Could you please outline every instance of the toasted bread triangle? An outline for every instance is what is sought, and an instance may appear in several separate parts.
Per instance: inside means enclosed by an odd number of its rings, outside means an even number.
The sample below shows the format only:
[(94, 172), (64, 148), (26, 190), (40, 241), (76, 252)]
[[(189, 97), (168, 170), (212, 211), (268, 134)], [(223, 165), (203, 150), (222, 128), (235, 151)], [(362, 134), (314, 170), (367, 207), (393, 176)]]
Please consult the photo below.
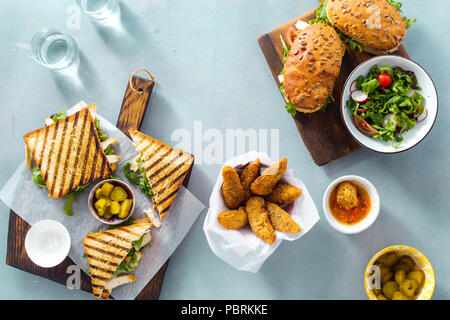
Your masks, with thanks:
[(96, 299), (102, 297), (103, 291), (106, 283), (110, 280), (120, 264), (130, 251), (134, 242), (140, 239), (144, 234), (150, 230), (152, 224), (142, 222), (126, 226), (104, 231), (97, 233), (85, 236), (83, 240), (83, 245), (85, 249), (90, 269), (93, 294)]
[(81, 185), (91, 182), (106, 178), (113, 173), (107, 159), (106, 155), (101, 147), (97, 131), (90, 111), (90, 107), (88, 106), (68, 117), (47, 126), (28, 133), (23, 137), (28, 149), (31, 153), (39, 169), (49, 191), (49, 195), (55, 199), (63, 197), (69, 192)]
[(154, 193), (154, 208), (159, 214), (161, 219), (166, 215), (169, 210), (171, 205), (175, 199), (181, 186), (193, 163), (193, 156), (184, 152), (178, 150), (156, 139), (146, 135), (134, 129), (130, 129), (129, 133), (137, 150), (140, 152), (141, 158), (146, 174)]

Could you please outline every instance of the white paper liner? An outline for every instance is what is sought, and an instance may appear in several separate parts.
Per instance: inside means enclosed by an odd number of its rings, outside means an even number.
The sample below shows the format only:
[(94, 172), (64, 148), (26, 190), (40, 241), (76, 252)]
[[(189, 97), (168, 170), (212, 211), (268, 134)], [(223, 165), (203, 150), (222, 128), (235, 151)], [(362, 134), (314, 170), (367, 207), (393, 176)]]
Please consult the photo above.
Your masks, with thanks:
[[(74, 216), (68, 216), (64, 214), (63, 209), (66, 199), (55, 200), (48, 197), (48, 189), (40, 190), (32, 180), (31, 170), (27, 168), (24, 160), (0, 192), (0, 199), (23, 219), (31, 225), (43, 219), (52, 219), (61, 222), (68, 230), (71, 237), (71, 248), (68, 256), (84, 271), (88, 270), (87, 259), (83, 258), (84, 250), (82, 239), (90, 232), (95, 232), (101, 229), (105, 231), (108, 227), (95, 219), (89, 211), (87, 199), (90, 191), (98, 182), (94, 183), (78, 196), (78, 202), (73, 202)], [(134, 299), (168, 259), (186, 235), (204, 208), (203, 204), (185, 188), (181, 187), (177, 197), (168, 213), (162, 221), (162, 226), (158, 229), (152, 228), (151, 232), (153, 241), (151, 246), (143, 249), (143, 257), (138, 267), (132, 273), (139, 279), (133, 283), (120, 286), (113, 290), (111, 296), (116, 299)], [(145, 217), (143, 210), (153, 207), (151, 201), (141, 190), (126, 179), (122, 172), (122, 168), (125, 162), (134, 157), (137, 153), (130, 139), (111, 123), (97, 114), (102, 130), (108, 137), (117, 139), (118, 143), (113, 146), (120, 158), (114, 175), (119, 177), (130, 185), (134, 192), (136, 203), (133, 216), (135, 219)], [(87, 105), (82, 101), (68, 111), (71, 115), (76, 109)]]
[[(292, 168), (283, 174), (282, 181), (298, 188), (302, 189), (302, 195), (293, 203), (286, 208), (283, 207), (301, 227), (301, 232), (297, 234), (291, 234), (276, 231), (277, 238), (274, 244), (270, 245), (256, 236), (248, 226), (238, 230), (229, 230), (223, 227), (218, 221), (217, 217), (220, 212), (228, 210), (223, 199), (221, 189), (223, 181), (222, 175), (220, 171), (212, 192), (209, 203), (210, 207), (205, 218), (203, 229), (210, 247), (217, 256), (235, 268), (241, 270), (257, 273), (264, 262), (276, 249), (281, 244), (282, 240), (292, 241), (298, 239), (307, 233), (315, 224), (320, 218), (314, 203), (306, 187), (303, 182), (295, 177)], [(222, 167), (229, 166), (238, 169), (259, 158), (261, 161), (262, 168), (267, 167), (275, 163), (269, 158), (267, 154), (254, 151), (250, 151), (227, 161)]]

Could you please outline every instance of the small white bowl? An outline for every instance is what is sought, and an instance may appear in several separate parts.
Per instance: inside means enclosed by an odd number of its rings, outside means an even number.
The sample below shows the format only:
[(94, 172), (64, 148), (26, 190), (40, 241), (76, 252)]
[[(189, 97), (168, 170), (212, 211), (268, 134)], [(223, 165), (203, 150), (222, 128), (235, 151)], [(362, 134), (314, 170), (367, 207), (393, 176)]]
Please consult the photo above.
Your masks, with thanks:
[[(436, 88), (429, 74), (419, 65), (413, 61), (399, 56), (390, 55), (379, 56), (369, 59), (358, 66), (349, 76), (346, 81), (341, 97), (341, 115), (345, 126), (351, 135), (355, 138), (358, 143), (367, 148), (377, 152), (388, 154), (396, 153), (408, 150), (420, 143), (428, 134), (431, 130), (435, 122), (438, 111), (438, 97)], [(418, 91), (425, 99), (424, 103), (428, 111), (428, 117), (423, 121), (416, 124), (414, 128), (403, 133), (404, 139), (398, 147), (392, 145), (391, 141), (384, 141), (372, 138), (360, 132), (354, 125), (352, 121), (352, 115), (349, 109), (346, 105), (347, 101), (351, 99), (350, 92), (350, 86), (360, 75), (367, 76), (370, 70), (374, 65), (383, 66), (400, 67), (406, 71), (411, 71), (415, 73), (418, 82), (418, 86), (423, 89)]]
[[(380, 203), (379, 194), (373, 184), (363, 177), (352, 175), (343, 176), (333, 181), (327, 188), (323, 197), (323, 209), (327, 220), (334, 229), (346, 234), (354, 234), (359, 233), (367, 229), (374, 223), (378, 216), (380, 208)], [(352, 183), (365, 189), (370, 197), (371, 205), (371, 209), (365, 218), (356, 224), (348, 225), (339, 222), (332, 214), (329, 207), (329, 199), (332, 191), (336, 186), (345, 181), (352, 182)]]
[(41, 220), (33, 225), (27, 233), (25, 240), (25, 249), (30, 259), (37, 265), (44, 268), (48, 268), (53, 267), (61, 263), (67, 256), (69, 252), (71, 244), (71, 238), (66, 228), (60, 222), (53, 220)]

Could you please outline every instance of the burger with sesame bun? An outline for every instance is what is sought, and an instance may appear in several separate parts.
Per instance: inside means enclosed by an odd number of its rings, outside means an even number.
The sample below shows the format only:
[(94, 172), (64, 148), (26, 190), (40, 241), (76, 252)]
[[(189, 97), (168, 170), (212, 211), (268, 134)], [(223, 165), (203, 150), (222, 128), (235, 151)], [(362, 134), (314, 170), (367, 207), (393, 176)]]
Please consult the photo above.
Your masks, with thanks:
[(339, 39), (337, 32), (331, 26), (321, 23), (315, 23), (310, 25), (302, 21), (298, 21), (295, 28), (289, 28), (285, 36), (286, 41), (281, 37), (284, 50), (284, 68), (279, 77), (281, 85), (280, 89), (287, 103), (286, 108), (291, 115), (295, 116), (297, 111), (304, 113), (312, 113), (325, 108), (333, 99), (331, 95), (335, 81), (339, 74), (346, 47)]
[(416, 21), (402, 16), (401, 11), (402, 2), (393, 0), (325, 0), (317, 10), (316, 19), (312, 22), (320, 22), (328, 24), (334, 27), (340, 35), (341, 40), (348, 43), (352, 50), (357, 48), (362, 51), (377, 55), (391, 53), (397, 50), (406, 34), (406, 30)]

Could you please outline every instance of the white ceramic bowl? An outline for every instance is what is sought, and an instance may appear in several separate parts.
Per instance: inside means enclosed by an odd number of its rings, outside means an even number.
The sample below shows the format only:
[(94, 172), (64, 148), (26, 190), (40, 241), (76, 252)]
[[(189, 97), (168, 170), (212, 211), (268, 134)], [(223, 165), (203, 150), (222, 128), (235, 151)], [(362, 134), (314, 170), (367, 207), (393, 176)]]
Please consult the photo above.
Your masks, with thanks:
[[(363, 177), (352, 175), (343, 176), (333, 181), (327, 188), (323, 197), (323, 208), (326, 219), (333, 228), (345, 234), (354, 234), (359, 233), (367, 229), (374, 223), (378, 216), (380, 208), (380, 203), (379, 194), (373, 184)], [(341, 183), (347, 181), (348, 181), (365, 189), (370, 197), (371, 203), (371, 209), (365, 218), (356, 224), (348, 225), (339, 222), (332, 214), (329, 207), (329, 201), (332, 190)]]
[(33, 225), (27, 233), (25, 240), (25, 249), (30, 259), (37, 265), (41, 267), (48, 268), (53, 267), (61, 263), (67, 256), (69, 252), (71, 244), (70, 236), (66, 228), (60, 222), (53, 220), (41, 220)]
[[(374, 57), (368, 60), (359, 65), (350, 75), (347, 79), (341, 97), (341, 113), (342, 119), (346, 128), (359, 144), (377, 152), (390, 154), (405, 151), (415, 146), (423, 140), (431, 130), (435, 122), (438, 111), (438, 95), (434, 84), (431, 78), (423, 68), (411, 60), (399, 56), (391, 55)], [(372, 138), (360, 132), (354, 125), (352, 121), (352, 115), (350, 111), (346, 106), (346, 102), (350, 99), (350, 87), (353, 81), (362, 75), (367, 76), (370, 70), (374, 65), (383, 66), (400, 67), (406, 71), (413, 71), (418, 81), (418, 86), (423, 89), (417, 92), (425, 97), (424, 103), (428, 111), (428, 116), (424, 121), (417, 123), (415, 127), (403, 134), (404, 139), (399, 147), (394, 147), (390, 141), (384, 141)]]

